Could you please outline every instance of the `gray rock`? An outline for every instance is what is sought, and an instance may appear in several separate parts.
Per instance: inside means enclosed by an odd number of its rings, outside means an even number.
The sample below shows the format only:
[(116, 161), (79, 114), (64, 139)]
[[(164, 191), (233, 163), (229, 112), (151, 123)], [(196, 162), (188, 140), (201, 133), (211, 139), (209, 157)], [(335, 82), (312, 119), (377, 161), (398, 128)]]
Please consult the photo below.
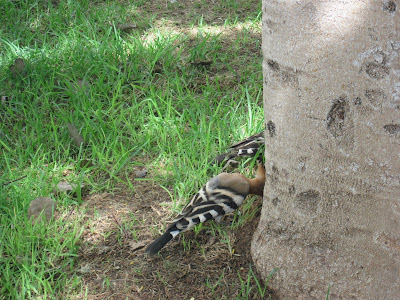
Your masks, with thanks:
[(37, 198), (31, 202), (30, 206), (28, 209), (28, 217), (30, 220), (32, 216), (32, 223), (36, 222), (41, 222), (44, 217), (46, 221), (47, 221), (51, 220), (54, 214), (56, 203), (55, 201), (48, 197), (39, 197)]

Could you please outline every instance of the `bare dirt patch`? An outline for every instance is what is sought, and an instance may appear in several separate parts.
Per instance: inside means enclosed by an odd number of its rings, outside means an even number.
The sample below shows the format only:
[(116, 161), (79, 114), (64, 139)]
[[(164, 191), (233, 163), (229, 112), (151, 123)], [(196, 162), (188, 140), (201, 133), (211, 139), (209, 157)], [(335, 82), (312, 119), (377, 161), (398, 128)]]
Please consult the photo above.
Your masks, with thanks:
[(146, 14), (155, 15), (159, 19), (171, 20), (176, 25), (180, 27), (190, 26), (202, 21), (203, 23), (213, 25), (224, 25), (226, 20), (243, 22), (248, 18), (255, 17), (257, 13), (257, 9), (262, 3), (258, 0), (228, 0), (224, 1), (214, 0), (204, 0), (200, 1), (194, 0), (179, 0), (175, 1), (165, 0), (158, 0), (154, 1), (146, 1), (139, 7), (139, 11)]
[[(246, 283), (251, 263), (250, 247), (251, 237), (259, 221), (258, 215), (238, 230), (231, 230), (229, 226), (224, 226), (227, 237), (212, 234), (212, 224), (204, 228), (196, 235), (193, 230), (184, 234), (185, 243), (191, 242), (191, 250), (184, 250), (182, 238), (177, 238), (168, 244), (157, 256), (149, 257), (144, 254), (144, 247), (154, 239), (151, 229), (154, 228), (154, 224), (162, 222), (168, 214), (168, 209), (160, 204), (168, 201), (170, 197), (167, 191), (151, 180), (145, 181), (134, 180), (134, 195), (121, 191), (114, 194), (105, 193), (88, 196), (83, 206), (86, 211), (86, 218), (90, 221), (84, 231), (80, 248), (78, 271), (87, 290), (87, 298), (92, 299), (213, 299), (219, 298), (228, 299), (242, 298), (241, 277)], [(258, 299), (255, 282), (253, 281), (249, 299)], [(261, 202), (258, 200), (253, 203), (253, 209), (257, 209)], [(232, 215), (226, 221), (232, 221)], [(226, 241), (230, 241), (230, 249)]]

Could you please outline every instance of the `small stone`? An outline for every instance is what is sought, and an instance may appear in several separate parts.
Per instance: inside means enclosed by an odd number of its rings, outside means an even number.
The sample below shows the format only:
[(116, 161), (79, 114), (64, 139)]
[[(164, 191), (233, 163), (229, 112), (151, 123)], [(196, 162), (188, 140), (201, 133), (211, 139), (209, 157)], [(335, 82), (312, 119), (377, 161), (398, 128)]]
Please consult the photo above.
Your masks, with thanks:
[(71, 137), (71, 138), (77, 147), (80, 147), (82, 143), (83, 144), (84, 144), (84, 140), (82, 135), (80, 133), (79, 129), (72, 123), (68, 123), (67, 126), (69, 133)]
[(71, 86), (71, 90), (74, 94), (78, 94), (82, 92), (87, 95), (89, 94), (91, 84), (90, 83), (90, 82), (84, 79), (78, 79), (74, 82), (71, 82), (70, 85)]
[(143, 169), (145, 170), (135, 171), (135, 178), (142, 178), (146, 176), (147, 174), (147, 169)]
[(64, 181), (60, 181), (57, 185), (57, 190), (60, 192), (69, 192), (74, 191), (77, 187), (77, 185), (63, 180)]
[(51, 220), (54, 214), (56, 203), (55, 201), (48, 197), (38, 197), (30, 203), (30, 205), (28, 209), (28, 216), (30, 220), (32, 216), (32, 223), (35, 223), (36, 221), (41, 222), (44, 217), (45, 217), (46, 222), (47, 221)]
[(115, 25), (115, 28), (122, 30), (120, 31), (125, 31), (133, 29), (136, 29), (137, 27), (137, 25), (133, 23), (131, 24), (119, 24)]
[(85, 195), (88, 190), (85, 184), (81, 183), (80, 184), (72, 183), (69, 182), (65, 180), (61, 180), (55, 187), (54, 189), (54, 193), (58, 195), (62, 193), (66, 193), (74, 197), (78, 196), (79, 194), (83, 195), (84, 193)]
[(25, 76), (26, 74), (26, 68), (25, 61), (21, 58), (17, 58), (14, 63), (15, 64), (11, 65), (9, 69), (13, 76), (20, 75)]

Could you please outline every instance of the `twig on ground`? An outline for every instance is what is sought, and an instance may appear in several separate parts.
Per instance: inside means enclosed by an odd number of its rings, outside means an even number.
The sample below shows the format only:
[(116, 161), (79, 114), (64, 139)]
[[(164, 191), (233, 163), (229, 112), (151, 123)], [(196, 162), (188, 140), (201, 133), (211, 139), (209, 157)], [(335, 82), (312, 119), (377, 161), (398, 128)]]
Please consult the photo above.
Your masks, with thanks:
[(21, 177), (16, 179), (2, 184), (2, 186), (6, 186), (10, 184), (23, 179), (27, 177), (27, 175), (25, 175)]

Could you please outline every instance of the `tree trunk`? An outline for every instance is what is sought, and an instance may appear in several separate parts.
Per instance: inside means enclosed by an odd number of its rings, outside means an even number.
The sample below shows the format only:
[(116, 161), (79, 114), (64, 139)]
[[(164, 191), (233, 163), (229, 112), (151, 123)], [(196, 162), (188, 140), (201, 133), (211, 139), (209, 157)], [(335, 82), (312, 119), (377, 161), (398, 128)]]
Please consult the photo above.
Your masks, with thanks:
[(274, 267), (280, 268), (269, 283), (281, 299), (324, 299), (330, 286), (330, 299), (400, 299), (400, 28), (400, 1), (345, 0), (283, 1), (263, 0), (264, 103), (266, 127), (266, 161), (267, 175), (261, 219), (252, 241), (252, 256), (257, 267), (265, 279)]

